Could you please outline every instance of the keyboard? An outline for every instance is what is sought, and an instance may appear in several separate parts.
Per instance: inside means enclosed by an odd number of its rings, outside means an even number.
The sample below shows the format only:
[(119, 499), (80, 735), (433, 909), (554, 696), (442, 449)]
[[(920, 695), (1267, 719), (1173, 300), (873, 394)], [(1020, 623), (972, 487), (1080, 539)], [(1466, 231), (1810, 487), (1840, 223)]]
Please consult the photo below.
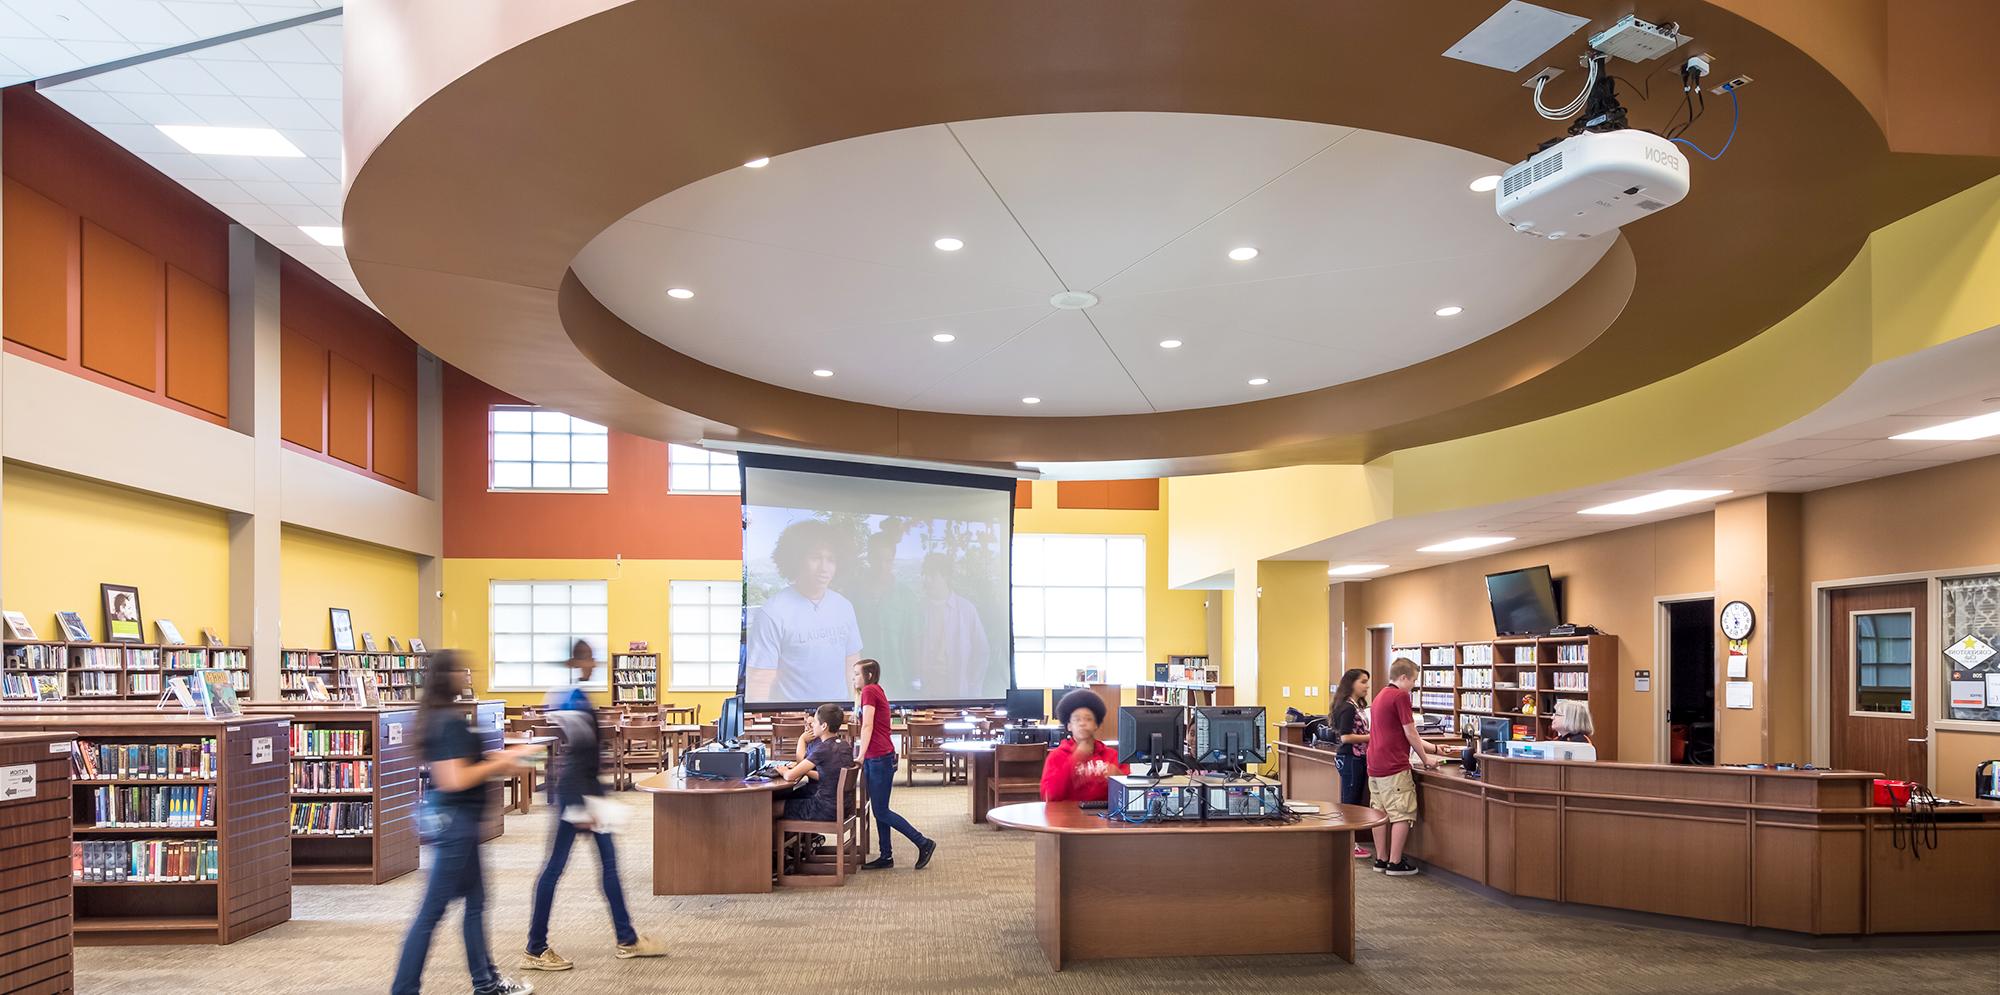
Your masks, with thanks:
[(1086, 801), (1079, 803), (1079, 808), (1085, 810), (1105, 810), (1108, 806), (1108, 801)]

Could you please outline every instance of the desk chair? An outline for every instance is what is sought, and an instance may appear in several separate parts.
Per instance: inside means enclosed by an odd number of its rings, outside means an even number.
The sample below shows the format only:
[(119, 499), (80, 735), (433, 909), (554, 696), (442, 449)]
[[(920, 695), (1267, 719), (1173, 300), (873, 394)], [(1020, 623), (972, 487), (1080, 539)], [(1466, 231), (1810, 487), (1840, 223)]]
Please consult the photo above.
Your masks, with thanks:
[(659, 711), (664, 725), (700, 725), (699, 714), (700, 710), (698, 706), (689, 707), (677, 706), (671, 703), (661, 704)]
[(988, 809), (1015, 802), (1031, 802), (1040, 800), (1040, 779), (1049, 751), (1047, 744), (1002, 744), (994, 747), (994, 772), (988, 783)]
[[(777, 818), (773, 835), (777, 882), (781, 886), (844, 886), (849, 872), (857, 869), (866, 856), (868, 811), (865, 794), (856, 787), (861, 783), (859, 764), (851, 764), (840, 771), (837, 789), (835, 819), (825, 822)], [(788, 846), (791, 834), (831, 836), (833, 841), (830, 845), (811, 846), (803, 843), (796, 854)]]
[(614, 787), (629, 788), (633, 785), (633, 772), (652, 772), (664, 769), (667, 753), (657, 715), (631, 715), (616, 728), (617, 760), (613, 770)]
[(945, 783), (951, 783), (951, 756), (941, 748), (945, 737), (942, 720), (921, 721), (912, 719), (908, 724), (906, 734), (906, 784), (913, 785), (915, 772), (920, 767), (938, 770)]
[(798, 741), (805, 731), (805, 722), (782, 718), (774, 721), (770, 749), (772, 757), (789, 761), (794, 759)]

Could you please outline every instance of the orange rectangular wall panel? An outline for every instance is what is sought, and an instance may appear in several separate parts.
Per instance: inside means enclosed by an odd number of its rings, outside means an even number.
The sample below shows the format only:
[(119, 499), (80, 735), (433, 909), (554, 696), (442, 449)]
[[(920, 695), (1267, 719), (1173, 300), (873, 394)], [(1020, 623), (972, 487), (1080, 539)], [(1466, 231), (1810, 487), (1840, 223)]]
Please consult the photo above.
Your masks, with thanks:
[(417, 472), (416, 443), (416, 408), (414, 398), (408, 390), (378, 376), (373, 379), (373, 419), (374, 471), (401, 483), (414, 484)]
[(1158, 511), (1159, 507), (1160, 480), (1156, 479), (1116, 480), (1106, 482), (1106, 509), (1133, 510)]
[(326, 452), (327, 350), (314, 340), (285, 329), (281, 341), (281, 439), (318, 452)]
[(1108, 485), (1106, 481), (1078, 481), (1067, 480), (1057, 482), (1057, 507), (1061, 509), (1102, 509), (1107, 507), (1108, 495)]
[(1018, 509), (1025, 509), (1032, 508), (1033, 498), (1032, 480), (1017, 480), (1015, 494), (1014, 507)]
[(4, 185), (4, 206), (0, 206), (0, 220), (4, 220), (4, 276), (0, 276), (0, 302), (6, 339), (58, 358), (68, 358), (77, 314), (78, 216), (10, 178)]
[(227, 295), (171, 264), (166, 268), (166, 392), (169, 397), (225, 418), (229, 411), (229, 335)]
[(158, 257), (87, 220), (82, 225), (81, 272), (81, 359), (85, 367), (149, 391), (156, 390), (159, 382), (159, 350), (164, 312), (164, 265)]
[(372, 383), (368, 370), (337, 352), (330, 352), (328, 362), (328, 405), (327, 454), (357, 467), (369, 468), (370, 418), (372, 403)]

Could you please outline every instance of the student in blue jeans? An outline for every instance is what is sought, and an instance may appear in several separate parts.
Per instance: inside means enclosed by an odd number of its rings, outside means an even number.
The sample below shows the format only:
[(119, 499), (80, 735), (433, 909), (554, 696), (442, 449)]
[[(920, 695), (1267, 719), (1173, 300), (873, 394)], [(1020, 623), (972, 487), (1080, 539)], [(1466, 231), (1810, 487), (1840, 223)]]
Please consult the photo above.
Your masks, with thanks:
[(917, 847), (918, 855), (915, 867), (920, 870), (928, 865), (936, 849), (936, 842), (923, 836), (903, 817), (889, 808), (889, 800), (899, 762), (891, 736), (890, 704), (880, 684), (880, 664), (874, 659), (863, 659), (854, 664), (853, 678), (857, 696), (860, 731), (856, 740), (863, 752), (863, 776), (876, 822), (880, 853), (877, 859), (863, 864), (863, 869), (885, 869), (893, 867), (891, 828), (901, 833)]
[[(615, 958), (622, 959), (665, 956), (665, 947), (658, 941), (638, 934), (632, 924), (619, 877), (612, 834), (594, 831), (584, 798), (604, 796), (605, 790), (599, 777), (601, 764), (597, 711), (581, 685), (550, 692), (548, 718), (558, 726), (563, 746), (548, 783), (550, 804), (556, 815), (550, 857), (536, 884), (527, 945), (519, 966), (522, 970), (567, 971), (575, 964), (554, 951), (548, 942), (548, 927), (555, 891), (578, 833), (589, 832), (596, 844), (605, 894), (615, 935)], [(595, 668), (594, 652), (585, 640), (576, 641), (570, 663), (580, 684), (588, 683)]]
[(531, 995), (534, 987), (501, 976), (490, 955), (484, 919), (485, 886), (479, 857), (481, 816), (487, 780), (519, 770), (522, 758), (543, 748), (536, 746), (515, 747), (488, 755), (453, 703), (470, 684), (468, 667), (462, 655), (450, 650), (435, 653), (425, 672), (416, 725), (422, 760), (429, 766), (431, 797), (425, 803), (440, 822), (423, 899), (404, 940), (391, 990), (392, 995), (417, 995), (434, 931), (452, 901), (463, 898), (463, 937), (474, 995)]

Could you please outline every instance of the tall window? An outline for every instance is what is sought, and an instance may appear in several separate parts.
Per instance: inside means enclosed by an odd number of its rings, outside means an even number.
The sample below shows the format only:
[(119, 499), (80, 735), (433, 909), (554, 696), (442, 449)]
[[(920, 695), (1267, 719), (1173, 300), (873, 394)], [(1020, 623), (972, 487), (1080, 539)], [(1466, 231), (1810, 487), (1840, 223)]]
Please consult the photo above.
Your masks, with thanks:
[(605, 427), (556, 411), (527, 406), (493, 406), (489, 413), (490, 439), (489, 490), (605, 491), (608, 484), (608, 434)]
[(576, 639), (588, 641), (601, 664), (586, 687), (605, 688), (608, 638), (607, 582), (600, 581), (495, 581), (491, 582), (492, 688), (496, 690), (536, 690), (562, 686), (576, 680), (567, 664)]
[(737, 684), (742, 626), (742, 582), (732, 581), (674, 581), (670, 582), (671, 666), (671, 688), (676, 691), (721, 690), (734, 692)]
[(670, 464), (669, 491), (673, 493), (722, 493), (735, 494), (741, 492), (737, 454), (670, 443), (668, 447)]
[(1054, 535), (1018, 535), (1014, 537), (1013, 596), (1015, 667), (1019, 687), (1057, 687), (1076, 681), (1078, 669), (1099, 668), (1106, 682), (1128, 684), (1144, 678), (1146, 619), (1145, 597), (1146, 551), (1144, 536)]

